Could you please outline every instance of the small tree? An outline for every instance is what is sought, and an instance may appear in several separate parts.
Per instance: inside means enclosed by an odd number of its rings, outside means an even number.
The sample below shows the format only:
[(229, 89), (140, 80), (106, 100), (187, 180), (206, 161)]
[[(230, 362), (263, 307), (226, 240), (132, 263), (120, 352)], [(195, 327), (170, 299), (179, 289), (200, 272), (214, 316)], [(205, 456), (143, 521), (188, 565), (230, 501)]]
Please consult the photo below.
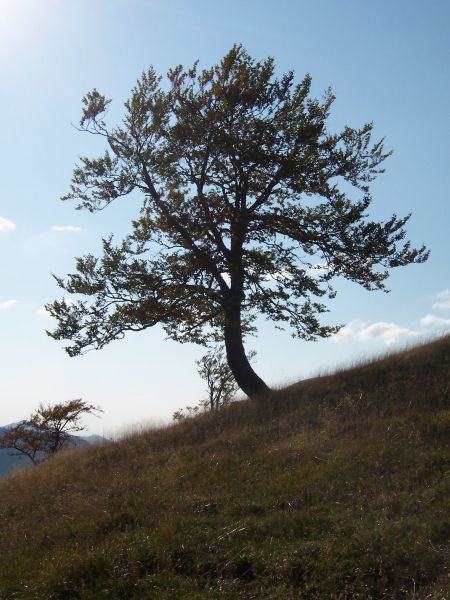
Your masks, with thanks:
[(22, 455), (28, 457), (36, 465), (43, 450), (42, 436), (40, 432), (29, 428), (26, 420), (20, 423), (7, 429), (0, 437), (0, 449), (9, 449), (9, 456)]
[(80, 422), (82, 415), (101, 411), (101, 409), (87, 403), (80, 399), (76, 399), (46, 407), (41, 404), (37, 410), (29, 418), (10, 428), (0, 436), (0, 448), (5, 448), (13, 450), (12, 455), (26, 455), (35, 465), (39, 460), (39, 455), (47, 457), (57, 452), (70, 441), (71, 433), (81, 431), (85, 428)]
[[(238, 387), (235, 379), (227, 361), (223, 347), (216, 347), (209, 352), (197, 362), (199, 376), (206, 382), (207, 387), (208, 397), (205, 403), (209, 411), (216, 411), (230, 402), (232, 397), (236, 392)], [(249, 353), (249, 361), (251, 358), (255, 353)]]
[[(188, 416), (193, 416), (198, 413), (204, 411), (209, 411), (214, 412), (228, 405), (232, 399), (233, 395), (237, 392), (238, 386), (227, 361), (225, 351), (223, 346), (217, 346), (196, 362), (198, 367), (197, 371), (202, 379), (206, 382), (208, 396), (197, 405), (192, 407), (188, 406), (184, 409), (177, 410), (173, 415), (174, 420), (181, 420)], [(256, 354), (255, 351), (248, 352), (248, 358), (251, 363)]]
[(160, 323), (172, 339), (205, 343), (213, 339), (224, 340), (228, 363), (240, 388), (252, 398), (268, 391), (266, 383), (253, 371), (242, 343), (260, 313), (280, 326), (289, 325), (300, 339), (312, 340), (333, 334), (339, 327), (321, 323), (320, 316), (328, 310), (323, 298), (334, 298), (333, 277), (343, 277), (371, 290), (383, 289), (390, 268), (426, 261), (426, 248), (413, 249), (404, 239), (408, 216), (379, 222), (368, 220), (367, 211), (371, 203), (369, 186), (390, 153), (383, 149), (383, 140), (371, 143), (372, 123), (329, 133), (327, 123), (334, 97), (329, 89), (321, 99), (310, 98), (311, 76), (295, 84), (293, 71), (276, 79), (273, 58), (258, 63), (240, 46), (234, 46), (219, 64), (199, 72), (196, 65), (186, 71), (181, 65), (168, 72), (168, 87), (162, 87), (153, 67), (143, 73), (126, 104), (124, 121), (117, 127), (108, 127), (104, 118), (110, 101), (95, 89), (85, 96), (80, 129), (103, 138), (108, 149), (98, 159), (83, 157), (74, 171), (71, 190), (63, 199), (77, 199), (79, 208), (96, 212), (132, 193), (143, 195), (140, 213), (132, 223), (132, 230), (122, 243), (115, 244), (112, 237), (103, 240), (103, 254), (99, 259), (90, 254), (76, 260), (76, 273), (55, 280), (68, 293), (84, 297), (76, 302), (56, 301), (46, 307), (59, 324), (49, 336), (73, 342), (65, 349), (72, 357), (92, 348), (99, 349), (130, 331), (141, 331)]

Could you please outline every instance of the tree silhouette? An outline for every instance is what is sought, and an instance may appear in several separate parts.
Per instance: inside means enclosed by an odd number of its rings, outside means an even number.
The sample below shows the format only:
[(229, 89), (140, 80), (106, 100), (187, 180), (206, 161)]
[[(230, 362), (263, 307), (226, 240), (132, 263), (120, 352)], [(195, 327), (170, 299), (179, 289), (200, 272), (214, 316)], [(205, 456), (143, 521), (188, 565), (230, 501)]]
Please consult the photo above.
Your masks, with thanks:
[[(179, 409), (173, 413), (174, 420), (181, 420), (189, 416), (194, 416), (201, 412), (215, 412), (227, 406), (232, 400), (238, 389), (236, 381), (227, 361), (224, 349), (220, 344), (212, 349), (199, 360), (196, 363), (198, 368), (197, 371), (201, 378), (205, 381), (207, 390), (207, 397), (201, 400), (197, 405)], [(248, 359), (251, 363), (256, 354), (255, 351), (248, 352)]]
[(38, 408), (29, 418), (6, 430), (0, 437), (0, 448), (9, 449), (12, 455), (26, 455), (35, 465), (43, 457), (47, 457), (54, 454), (70, 442), (70, 433), (81, 431), (85, 428), (81, 423), (81, 417), (85, 414), (92, 414), (102, 409), (89, 404), (80, 399), (76, 399), (46, 407), (41, 404)]
[[(196, 362), (198, 368), (197, 370), (201, 378), (205, 381), (207, 389), (207, 398), (203, 403), (204, 407), (211, 411), (216, 411), (228, 404), (237, 390), (237, 384), (232, 372), (226, 359), (226, 355), (223, 348), (219, 346), (214, 348)], [(249, 362), (255, 356), (255, 352), (249, 352), (248, 356)]]
[(298, 337), (309, 340), (331, 335), (339, 328), (321, 323), (320, 316), (328, 310), (324, 300), (334, 297), (333, 278), (341, 276), (370, 290), (383, 289), (390, 268), (422, 262), (428, 257), (425, 248), (414, 249), (404, 240), (407, 217), (393, 216), (384, 222), (371, 221), (366, 214), (371, 202), (369, 184), (382, 170), (381, 165), (389, 153), (383, 149), (383, 140), (371, 143), (372, 123), (332, 133), (326, 129), (334, 97), (329, 89), (321, 99), (310, 98), (311, 77), (295, 83), (293, 71), (276, 78), (273, 58), (258, 63), (238, 44), (216, 66), (199, 72), (196, 64), (186, 71), (181, 65), (169, 71), (167, 87), (151, 68), (142, 74), (125, 105), (124, 122), (112, 128), (105, 121), (109, 100), (95, 89), (85, 96), (80, 129), (104, 138), (107, 148), (100, 158), (82, 158), (74, 171), (70, 193), (62, 199), (76, 199), (79, 207), (95, 212), (130, 194), (143, 196), (140, 211), (131, 224), (131, 233), (117, 244), (112, 236), (103, 240), (103, 254), (99, 257), (90, 254), (76, 260), (76, 272), (56, 281), (66, 292), (84, 297), (76, 302), (56, 301), (46, 307), (59, 323), (50, 336), (73, 342), (65, 350), (72, 356), (101, 347), (131, 331), (141, 331), (160, 323), (170, 338), (190, 342), (223, 341), (231, 371), (242, 390), (252, 398), (268, 391), (266, 384), (253, 370), (244, 351), (243, 339), (254, 330), (254, 318), (260, 313), (280, 327), (289, 326)]

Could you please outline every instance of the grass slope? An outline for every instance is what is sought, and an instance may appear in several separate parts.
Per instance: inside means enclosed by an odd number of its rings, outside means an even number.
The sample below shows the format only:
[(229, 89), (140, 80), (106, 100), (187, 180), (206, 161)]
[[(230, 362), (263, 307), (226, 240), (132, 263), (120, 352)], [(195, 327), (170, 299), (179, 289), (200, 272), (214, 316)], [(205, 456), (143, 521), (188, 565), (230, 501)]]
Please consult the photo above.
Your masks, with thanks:
[(168, 428), (134, 435), (108, 446), (86, 449), (74, 455), (60, 456), (28, 472), (15, 473), (0, 483), (0, 599), (199, 599), (204, 598), (355, 599), (406, 598), (443, 600), (450, 598), (450, 336), (437, 341), (351, 370), (299, 383), (278, 392), (264, 402), (238, 402), (218, 416), (204, 415)]

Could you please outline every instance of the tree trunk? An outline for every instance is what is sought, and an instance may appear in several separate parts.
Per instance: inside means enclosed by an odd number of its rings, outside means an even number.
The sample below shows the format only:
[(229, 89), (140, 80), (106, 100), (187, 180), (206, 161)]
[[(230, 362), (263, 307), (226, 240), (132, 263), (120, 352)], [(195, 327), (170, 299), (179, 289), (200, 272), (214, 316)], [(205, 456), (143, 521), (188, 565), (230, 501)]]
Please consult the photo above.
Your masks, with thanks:
[(248, 361), (243, 344), (240, 307), (239, 305), (230, 308), (226, 311), (224, 331), (224, 338), (228, 364), (238, 385), (244, 393), (251, 398), (256, 398), (268, 393), (270, 389), (260, 377), (255, 372)]

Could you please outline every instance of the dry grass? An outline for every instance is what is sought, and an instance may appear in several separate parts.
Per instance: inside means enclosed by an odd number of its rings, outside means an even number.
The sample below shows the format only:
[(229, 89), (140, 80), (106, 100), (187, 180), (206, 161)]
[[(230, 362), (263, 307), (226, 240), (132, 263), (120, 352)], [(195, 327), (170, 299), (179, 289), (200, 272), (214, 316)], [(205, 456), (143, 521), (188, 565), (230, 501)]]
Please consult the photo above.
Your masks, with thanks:
[(450, 336), (428, 344), (329, 376), (302, 381), (259, 401), (235, 403), (218, 415), (206, 414), (172, 426), (130, 435), (113, 444), (55, 457), (31, 471), (14, 474), (0, 483), (0, 599), (195, 598), (250, 598), (351, 599), (406, 598), (443, 600), (450, 597), (449, 564), (450, 544)]

